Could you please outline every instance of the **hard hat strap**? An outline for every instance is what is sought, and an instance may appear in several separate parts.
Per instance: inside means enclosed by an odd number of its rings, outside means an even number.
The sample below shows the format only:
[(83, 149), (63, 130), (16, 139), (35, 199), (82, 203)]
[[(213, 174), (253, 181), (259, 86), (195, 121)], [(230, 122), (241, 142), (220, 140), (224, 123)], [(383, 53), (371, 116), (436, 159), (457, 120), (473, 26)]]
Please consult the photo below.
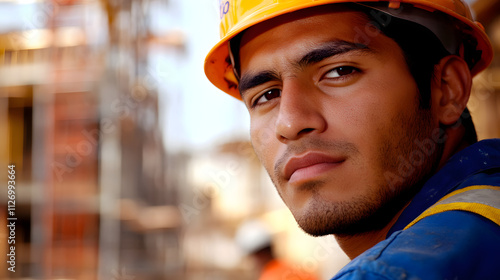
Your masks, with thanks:
[(240, 80), (239, 69), (239, 54), (240, 36), (236, 36), (238, 37), (232, 39), (228, 41), (228, 49), (230, 61), (232, 65), (233, 72), (238, 82)]

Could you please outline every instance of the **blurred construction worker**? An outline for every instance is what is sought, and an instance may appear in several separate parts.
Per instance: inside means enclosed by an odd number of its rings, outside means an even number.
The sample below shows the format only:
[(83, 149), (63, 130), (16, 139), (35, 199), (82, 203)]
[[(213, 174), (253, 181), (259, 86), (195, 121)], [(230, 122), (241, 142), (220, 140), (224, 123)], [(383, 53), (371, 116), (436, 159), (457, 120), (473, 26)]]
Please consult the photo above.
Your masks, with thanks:
[(500, 139), (477, 140), (474, 126), (467, 108), (473, 78), (492, 62), (492, 46), (481, 25), (473, 20), (469, 7), (462, 0), (401, 0), (379, 1), (305, 0), (237, 0), (221, 2), (221, 39), (208, 54), (205, 63), (205, 72), (210, 81), (223, 91), (243, 101), (249, 111), (251, 140), (257, 155), (269, 174), (278, 192), (302, 229), (309, 234), (317, 236), (333, 234), (344, 252), (353, 260), (332, 279), (500, 279), (500, 192)]
[(258, 220), (250, 220), (242, 224), (238, 230), (235, 238), (236, 242), (246, 255), (250, 257), (254, 262), (259, 276), (258, 280), (317, 280), (315, 275), (276, 257), (273, 250), (273, 246), (272, 233), (265, 223)]

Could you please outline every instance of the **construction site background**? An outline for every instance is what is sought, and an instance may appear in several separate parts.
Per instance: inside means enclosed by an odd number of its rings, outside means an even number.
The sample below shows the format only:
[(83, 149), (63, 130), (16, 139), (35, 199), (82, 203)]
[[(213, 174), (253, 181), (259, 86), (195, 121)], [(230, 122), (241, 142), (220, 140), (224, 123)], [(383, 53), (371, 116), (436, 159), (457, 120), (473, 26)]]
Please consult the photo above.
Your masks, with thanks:
[[(347, 258), (338, 247), (333, 237), (313, 238), (300, 231), (254, 155), (248, 136), (248, 116), (243, 104), (221, 93), (206, 80), (203, 73), (203, 57), (217, 40), (220, 0), (0, 0), (0, 187), (0, 220), (6, 224), (0, 227), (0, 252), (3, 256), (0, 266), (0, 279), (142, 279), (255, 279), (255, 272), (234, 241), (234, 235), (242, 221), (259, 219), (272, 226), (278, 255), (302, 269), (326, 279), (347, 263)], [(476, 17), (485, 27), (493, 42), (496, 54), (493, 64), (476, 78), (469, 106), (480, 139), (500, 136), (500, 0), (479, 0), (472, 3)]]

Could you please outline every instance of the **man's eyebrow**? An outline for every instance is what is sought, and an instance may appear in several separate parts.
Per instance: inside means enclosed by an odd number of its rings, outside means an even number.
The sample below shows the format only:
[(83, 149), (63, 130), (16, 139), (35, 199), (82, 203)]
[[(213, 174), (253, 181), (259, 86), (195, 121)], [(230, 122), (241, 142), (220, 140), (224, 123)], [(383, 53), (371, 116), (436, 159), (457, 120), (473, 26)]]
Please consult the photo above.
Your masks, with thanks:
[[(347, 53), (352, 51), (375, 52), (366, 45), (340, 40), (334, 40), (321, 45), (320, 47), (314, 49), (307, 53), (298, 61), (295, 63), (301, 68), (321, 61), (327, 58), (337, 55)], [(242, 75), (238, 87), (242, 98), (247, 90), (267, 82), (280, 79), (279, 74), (272, 71), (263, 71), (255, 74), (251, 73)]]
[(342, 54), (353, 51), (372, 52), (374, 51), (367, 46), (367, 45), (356, 43), (341, 40), (337, 40), (328, 42), (313, 50), (304, 55), (296, 64), (301, 68), (321, 61), (325, 59), (333, 56)]
[(272, 71), (264, 71), (254, 74), (251, 73), (243, 75), (239, 82), (239, 90), (242, 97), (243, 98), (244, 93), (248, 90), (259, 85), (270, 81), (279, 80), (279, 76), (276, 72)]

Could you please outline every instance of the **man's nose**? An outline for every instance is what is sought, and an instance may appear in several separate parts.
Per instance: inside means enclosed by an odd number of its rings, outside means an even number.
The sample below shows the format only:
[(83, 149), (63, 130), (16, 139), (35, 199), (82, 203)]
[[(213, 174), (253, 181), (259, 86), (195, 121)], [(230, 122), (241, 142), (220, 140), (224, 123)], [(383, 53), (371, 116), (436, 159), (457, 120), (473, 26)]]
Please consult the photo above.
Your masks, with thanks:
[(327, 123), (322, 114), (322, 108), (325, 104), (321, 104), (320, 93), (314, 92), (314, 88), (308, 86), (296, 81), (285, 83), (282, 90), (279, 107), (279, 113), (275, 125), (275, 130), (276, 136), (280, 141), (285, 142), (292, 140), (296, 140), (306, 135), (313, 133), (321, 133), (326, 129)]

